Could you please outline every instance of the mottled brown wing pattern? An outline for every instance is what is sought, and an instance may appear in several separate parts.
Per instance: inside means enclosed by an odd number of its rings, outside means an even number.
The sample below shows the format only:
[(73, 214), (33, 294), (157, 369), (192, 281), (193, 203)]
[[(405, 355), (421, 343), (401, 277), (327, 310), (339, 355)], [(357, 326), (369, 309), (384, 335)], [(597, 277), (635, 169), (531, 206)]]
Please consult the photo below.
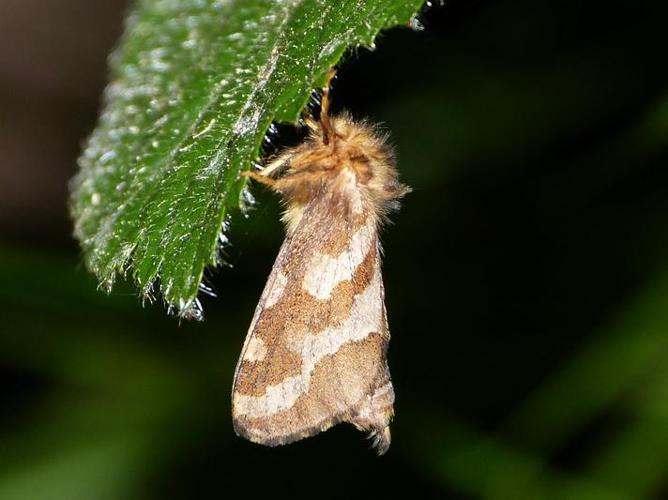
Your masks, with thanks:
[(375, 436), (379, 452), (384, 452), (389, 445), (389, 425), (393, 412), (394, 394), (386, 361), (386, 352), (389, 339), (386, 315), (375, 214), (367, 212), (347, 217), (330, 217), (327, 201), (315, 199), (306, 207), (299, 223), (286, 237), (253, 318), (236, 370), (232, 397), (233, 419), (236, 432), (252, 441), (268, 445), (284, 444), (318, 433), (340, 422), (348, 422)]

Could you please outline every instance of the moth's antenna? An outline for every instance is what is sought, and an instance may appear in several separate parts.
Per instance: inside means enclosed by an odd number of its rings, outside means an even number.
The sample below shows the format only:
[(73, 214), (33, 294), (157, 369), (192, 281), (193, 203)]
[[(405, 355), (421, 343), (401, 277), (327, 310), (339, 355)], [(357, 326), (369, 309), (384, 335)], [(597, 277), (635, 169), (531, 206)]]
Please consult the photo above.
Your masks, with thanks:
[(321, 103), (320, 119), (320, 123), (323, 133), (323, 141), (327, 146), (335, 136), (335, 132), (331, 124), (329, 115), (330, 101), (330, 91), (331, 83), (336, 74), (336, 70), (333, 68), (328, 71), (326, 83), (323, 89), (323, 95)]

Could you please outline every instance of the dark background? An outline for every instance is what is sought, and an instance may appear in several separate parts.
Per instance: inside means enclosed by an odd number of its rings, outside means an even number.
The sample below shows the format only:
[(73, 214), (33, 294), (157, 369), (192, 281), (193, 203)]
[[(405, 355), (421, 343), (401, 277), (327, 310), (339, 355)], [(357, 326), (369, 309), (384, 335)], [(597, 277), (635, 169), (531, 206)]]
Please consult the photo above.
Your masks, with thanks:
[(386, 252), (384, 271), (392, 337), (390, 360), (397, 396), (392, 449), (377, 459), (360, 433), (344, 426), (287, 447), (268, 450), (235, 437), (229, 415), (231, 377), (246, 330), (282, 237), (277, 200), (255, 189), (260, 202), (248, 220), (237, 217), (226, 253), (231, 266), (210, 273), (218, 298), (204, 298), (206, 322), (180, 324), (159, 305), (143, 307), (128, 284), (103, 295), (81, 264), (67, 212), (67, 181), (74, 173), (81, 144), (94, 125), (106, 73), (106, 57), (122, 28), (124, 0), (1, 0), (0, 13), (0, 499), (188, 499), (233, 496), (352, 497), (406, 494), (420, 498), (590, 499), (668, 498), (668, 76), (665, 2), (449, 0), (425, 9), (420, 18), (426, 30), (395, 29), (382, 35), (375, 51), (355, 50), (342, 66), (334, 91), (335, 107), (385, 124), (396, 146), (402, 178), (415, 189), (382, 237)]

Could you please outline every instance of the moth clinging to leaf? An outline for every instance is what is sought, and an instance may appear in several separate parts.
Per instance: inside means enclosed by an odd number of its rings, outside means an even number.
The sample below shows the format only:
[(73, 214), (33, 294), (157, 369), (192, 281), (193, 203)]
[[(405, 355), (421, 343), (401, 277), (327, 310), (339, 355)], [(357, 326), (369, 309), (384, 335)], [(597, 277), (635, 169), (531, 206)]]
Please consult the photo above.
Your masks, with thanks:
[(260, 172), (247, 172), (243, 174), (279, 193), (285, 205), (286, 236), (254, 314), (236, 369), (232, 397), (233, 424), (236, 432), (254, 442), (272, 446), (289, 443), (321, 432), (340, 422), (347, 422), (370, 435), (379, 454), (385, 453), (390, 445), (390, 422), (393, 416), (394, 392), (387, 363), (389, 335), (381, 269), (381, 251), (378, 236), (379, 228), (409, 188), (399, 182), (392, 152), (384, 137), (368, 124), (356, 122), (349, 115), (329, 116), (329, 88), (333, 70), (324, 89), (319, 120), (307, 119), (310, 136), (300, 145), (286, 150)]

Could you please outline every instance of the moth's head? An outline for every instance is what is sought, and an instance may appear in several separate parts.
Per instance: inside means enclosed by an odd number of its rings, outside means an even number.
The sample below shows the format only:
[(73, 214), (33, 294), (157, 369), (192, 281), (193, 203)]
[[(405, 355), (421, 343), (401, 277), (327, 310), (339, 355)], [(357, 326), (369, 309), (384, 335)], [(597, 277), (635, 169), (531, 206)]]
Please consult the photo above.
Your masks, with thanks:
[(272, 188), (281, 193), (291, 212), (300, 213), (304, 206), (316, 198), (328, 200), (333, 212), (372, 212), (382, 215), (398, 206), (397, 200), (409, 191), (408, 187), (399, 182), (393, 153), (387, 142), (387, 136), (365, 122), (356, 122), (348, 114), (337, 116), (328, 116), (325, 121), (306, 121), (311, 133), (306, 141), (297, 147), (287, 150), (267, 167), (278, 178)]
[(354, 179), (355, 188), (367, 191), (372, 198), (390, 199), (398, 198), (407, 192), (407, 188), (399, 183), (393, 150), (387, 143), (387, 135), (365, 122), (356, 122), (347, 113), (339, 116), (327, 117), (327, 121), (306, 121), (310, 129), (309, 139), (289, 157), (289, 172), (293, 174), (309, 172), (321, 176), (322, 181), (332, 183), (335, 189), (338, 183)]
[[(406, 194), (410, 189), (399, 182), (394, 153), (388, 142), (388, 135), (366, 122), (356, 122), (348, 114), (330, 118), (331, 133), (332, 137), (329, 141), (341, 173), (345, 173), (354, 177), (356, 185), (370, 202), (375, 204), (379, 210), (385, 211), (391, 203)], [(318, 134), (324, 148), (326, 147), (323, 131)]]

